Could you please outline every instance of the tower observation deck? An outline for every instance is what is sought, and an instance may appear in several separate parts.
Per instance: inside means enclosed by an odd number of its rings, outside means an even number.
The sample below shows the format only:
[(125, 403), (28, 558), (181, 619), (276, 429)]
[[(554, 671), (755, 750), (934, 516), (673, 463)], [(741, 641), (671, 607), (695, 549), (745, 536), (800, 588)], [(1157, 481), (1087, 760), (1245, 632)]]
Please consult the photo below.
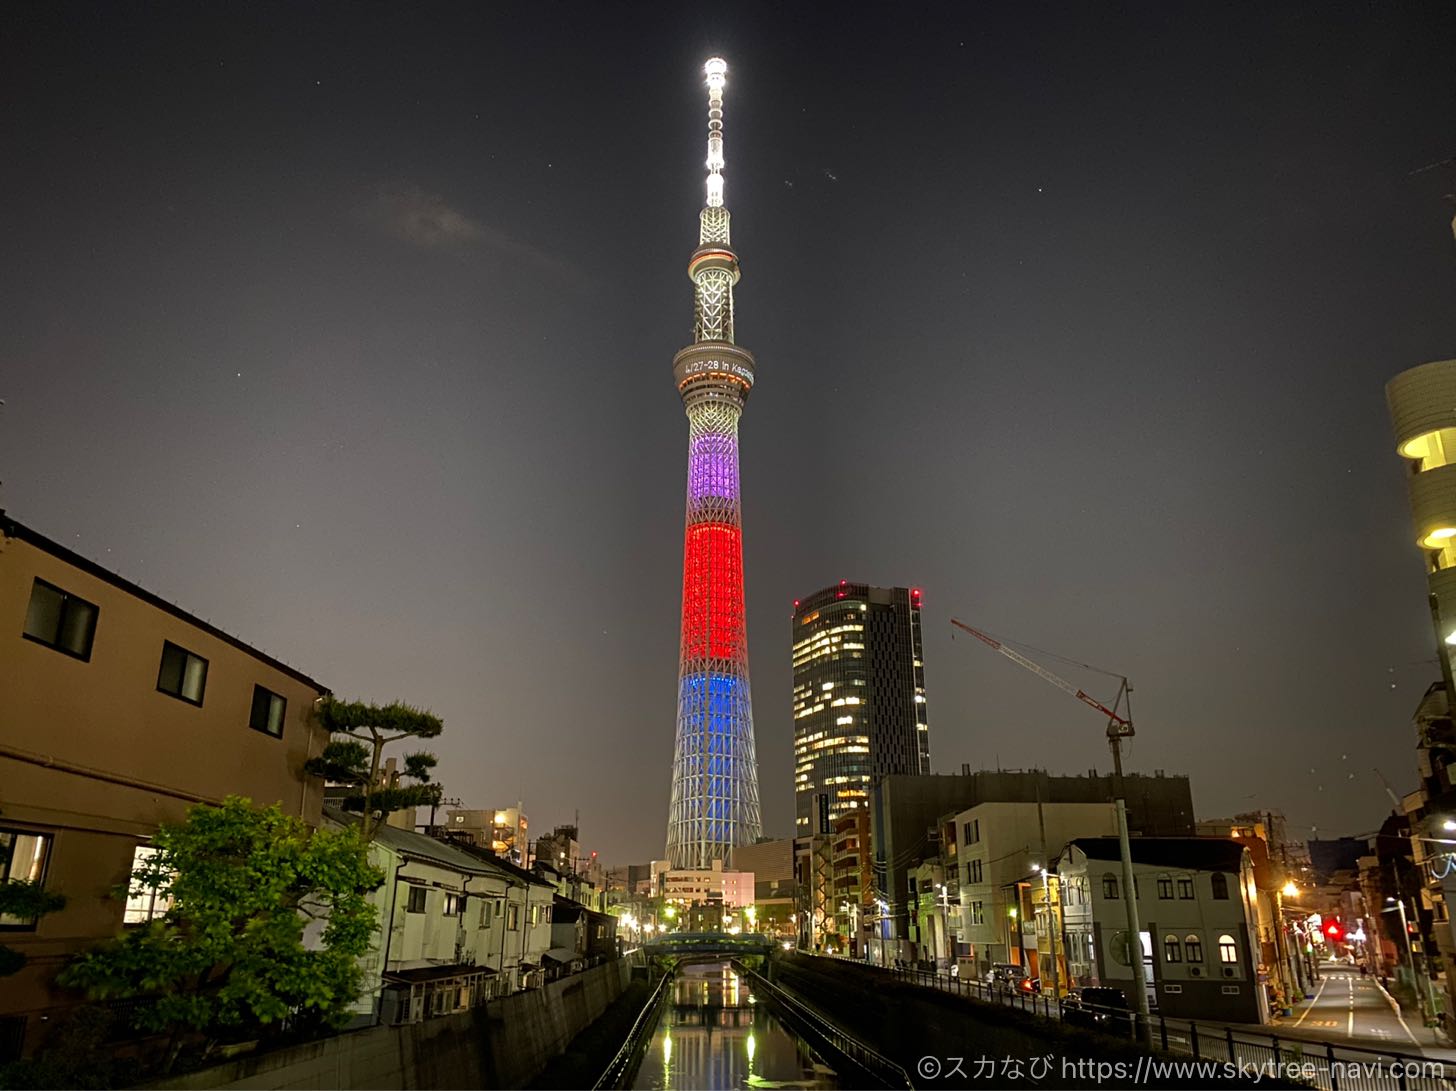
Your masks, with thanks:
[(694, 287), (693, 342), (675, 355), (672, 372), (690, 422), (678, 701), (666, 852), (673, 868), (706, 868), (715, 859), (731, 861), (732, 849), (757, 840), (761, 826), (747, 651), (737, 425), (756, 374), (754, 356), (735, 343), (733, 289), (741, 277), (738, 259), (731, 245), (729, 210), (724, 206), (723, 101), (727, 65), (716, 57), (705, 64), (708, 99), (708, 140), (706, 201), (699, 218), (699, 240), (687, 270)]

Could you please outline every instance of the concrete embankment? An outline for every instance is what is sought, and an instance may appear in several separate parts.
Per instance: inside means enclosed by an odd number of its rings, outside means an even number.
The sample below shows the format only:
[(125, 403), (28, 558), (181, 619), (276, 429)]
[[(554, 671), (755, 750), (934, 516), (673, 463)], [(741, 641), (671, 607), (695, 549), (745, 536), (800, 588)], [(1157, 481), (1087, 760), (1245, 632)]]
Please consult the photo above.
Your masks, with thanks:
[(881, 969), (857, 963), (793, 953), (772, 959), (770, 978), (790, 990), (842, 1028), (905, 1069), (917, 1087), (1135, 1087), (1300, 1087), (1302, 1083), (1235, 1072), (1212, 1061), (1195, 1068), (1191, 1057), (1145, 1052), (1130, 1042), (941, 991), (910, 984)]
[(517, 993), (472, 1011), (407, 1025), (359, 1030), (264, 1053), (241, 1056), (221, 1064), (147, 1085), (151, 1088), (196, 1091), (213, 1088), (261, 1089), (472, 1088), (517, 1088), (527, 1086), (583, 1031), (599, 1018), (625, 991), (631, 970), (622, 959), (532, 990)]

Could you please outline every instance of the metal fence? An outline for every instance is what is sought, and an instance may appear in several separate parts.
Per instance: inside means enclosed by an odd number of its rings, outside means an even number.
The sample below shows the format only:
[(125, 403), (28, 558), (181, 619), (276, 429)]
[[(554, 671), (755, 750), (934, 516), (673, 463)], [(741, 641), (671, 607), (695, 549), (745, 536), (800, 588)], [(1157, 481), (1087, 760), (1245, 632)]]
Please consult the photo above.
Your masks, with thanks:
[[(1326, 1091), (1456, 1091), (1456, 1065), (1416, 1054), (1379, 1050), (1156, 1015), (1149, 1016), (1148, 1031), (1152, 1046), (1165, 1052), (1220, 1066), (1203, 1072), (1279, 1075), (1306, 1082)], [(898, 979), (987, 1003), (1016, 1008), (1031, 1014), (1138, 1041), (1137, 1014), (1121, 1009), (1101, 1008), (1066, 999), (1043, 996), (1038, 993), (955, 978), (923, 970), (875, 968)]]
[(793, 993), (734, 960), (732, 964), (736, 972), (750, 981), (753, 991), (770, 999), (788, 1018), (795, 1031), (815, 1045), (826, 1048), (846, 1058), (883, 1087), (913, 1089), (914, 1085), (908, 1072), (901, 1066), (828, 1019)]

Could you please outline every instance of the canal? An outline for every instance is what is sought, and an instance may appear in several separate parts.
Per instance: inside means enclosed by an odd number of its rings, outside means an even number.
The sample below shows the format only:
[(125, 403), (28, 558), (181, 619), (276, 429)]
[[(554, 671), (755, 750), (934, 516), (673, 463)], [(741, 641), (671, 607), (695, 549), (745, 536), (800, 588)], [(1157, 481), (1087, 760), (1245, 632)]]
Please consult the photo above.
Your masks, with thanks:
[(777, 1018), (770, 1005), (755, 995), (749, 985), (727, 962), (690, 964), (681, 968), (663, 1008), (650, 1043), (629, 1086), (641, 1089), (703, 1089), (709, 1091), (744, 1088), (839, 1088), (836, 1075), (803, 1040)]

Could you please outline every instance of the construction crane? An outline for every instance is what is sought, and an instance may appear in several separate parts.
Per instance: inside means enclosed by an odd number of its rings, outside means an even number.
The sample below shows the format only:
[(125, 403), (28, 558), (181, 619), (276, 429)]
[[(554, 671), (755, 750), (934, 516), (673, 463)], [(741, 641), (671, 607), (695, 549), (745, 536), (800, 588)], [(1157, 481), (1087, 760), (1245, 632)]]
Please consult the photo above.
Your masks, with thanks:
[[(1113, 753), (1117, 776), (1120, 780), (1122, 773), (1119, 740), (1135, 735), (1130, 712), (1130, 694), (1132, 689), (1125, 676), (1103, 672), (1119, 679), (1120, 689), (1111, 709), (1089, 694), (987, 633), (952, 618), (951, 624), (975, 637), (1003, 655), (1108, 717), (1107, 733)], [(1125, 698), (1128, 704), (1128, 716), (1123, 716), (1114, 710), (1123, 704)]]
[[(1133, 871), (1121, 758), (1121, 740), (1134, 735), (1130, 706), (1131, 687), (1126, 677), (1101, 671), (1121, 680), (1118, 694), (1111, 708), (1043, 666), (983, 631), (952, 618), (953, 626), (973, 636), (1004, 656), (1108, 717), (1107, 735), (1114, 759), (1114, 800), (1119, 839), (1128, 939), (1127, 948), (1128, 960), (1133, 976), (1134, 999), (1139, 1019), (1139, 1037), (1150, 1042), (1149, 1006), (1137, 908), (1136, 887)], [(1117, 710), (1125, 700), (1128, 714), (1122, 715)]]

